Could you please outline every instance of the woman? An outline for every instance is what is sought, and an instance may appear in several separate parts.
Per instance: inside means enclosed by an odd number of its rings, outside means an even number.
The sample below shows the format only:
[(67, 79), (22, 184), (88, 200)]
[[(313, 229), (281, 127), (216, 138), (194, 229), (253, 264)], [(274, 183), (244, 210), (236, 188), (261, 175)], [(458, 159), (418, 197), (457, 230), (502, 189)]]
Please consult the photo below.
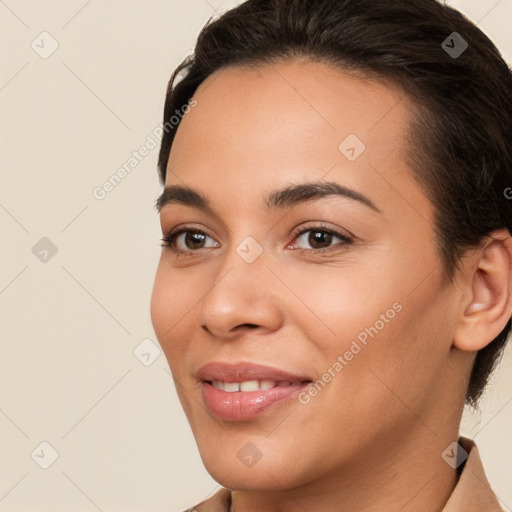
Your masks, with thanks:
[(500, 503), (487, 482), (475, 443), (458, 435), (464, 403), (476, 405), (503, 349), (511, 326), (512, 205), (505, 191), (512, 181), (512, 78), (508, 67), (488, 37), (455, 10), (431, 0), (249, 0), (203, 28), (193, 56), (180, 65), (171, 78), (166, 99), (159, 171), (165, 189), (157, 202), (164, 242), (151, 302), (152, 323), (169, 365), (206, 469), (223, 488), (195, 511), (278, 511), (501, 511)]

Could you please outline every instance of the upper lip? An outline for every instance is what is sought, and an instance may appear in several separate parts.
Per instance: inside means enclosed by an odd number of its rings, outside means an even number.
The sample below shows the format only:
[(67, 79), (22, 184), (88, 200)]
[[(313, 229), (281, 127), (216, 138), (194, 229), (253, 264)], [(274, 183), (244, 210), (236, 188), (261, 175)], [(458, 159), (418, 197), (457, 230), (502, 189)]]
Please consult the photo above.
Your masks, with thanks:
[(245, 362), (236, 364), (224, 362), (209, 362), (198, 369), (197, 376), (200, 380), (207, 381), (217, 380), (225, 382), (242, 382), (252, 380), (269, 380), (277, 382), (311, 381), (309, 377), (302, 375), (298, 375), (273, 367)]

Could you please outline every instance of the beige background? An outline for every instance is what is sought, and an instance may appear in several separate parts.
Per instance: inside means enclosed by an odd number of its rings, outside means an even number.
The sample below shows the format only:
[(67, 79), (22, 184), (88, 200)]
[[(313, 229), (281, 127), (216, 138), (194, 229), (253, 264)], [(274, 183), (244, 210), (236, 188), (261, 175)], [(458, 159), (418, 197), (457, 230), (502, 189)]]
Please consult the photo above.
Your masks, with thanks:
[[(3, 51), (0, 80), (1, 157), (0, 226), (2, 236), (0, 271), (1, 368), (0, 373), (0, 511), (179, 511), (205, 498), (218, 487), (203, 468), (197, 449), (176, 395), (165, 358), (158, 350), (149, 315), (150, 295), (159, 254), (160, 231), (153, 203), (160, 191), (156, 171), (157, 148), (152, 149), (121, 182), (100, 201), (92, 193), (123, 165), (161, 122), (165, 88), (172, 69), (193, 46), (196, 35), (213, 12), (238, 3), (209, 0), (148, 0), (70, 0), (66, 1), (0, 0), (0, 34)], [(464, 418), (463, 434), (476, 436), (490, 480), (506, 511), (512, 511), (511, 461), (512, 457), (512, 350), (508, 351), (481, 413)], [(450, 3), (461, 8), (492, 37), (508, 61), (512, 62), (511, 34), (512, 0), (455, 0)], [(51, 463), (52, 446), (59, 456), (46, 470), (39, 466)], [(47, 55), (57, 43), (57, 51)]]

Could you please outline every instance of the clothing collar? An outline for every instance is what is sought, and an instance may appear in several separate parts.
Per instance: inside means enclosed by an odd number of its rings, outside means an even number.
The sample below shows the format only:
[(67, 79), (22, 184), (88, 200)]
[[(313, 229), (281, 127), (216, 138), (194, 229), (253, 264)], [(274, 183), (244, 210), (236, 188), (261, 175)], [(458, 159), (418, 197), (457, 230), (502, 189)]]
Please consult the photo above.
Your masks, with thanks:
[(479, 453), (478, 449), (474, 441), (468, 438), (459, 437), (459, 443), (465, 451), (469, 454), (456, 486), (442, 512), (503, 512), (495, 495), (486, 477), (484, 469)]

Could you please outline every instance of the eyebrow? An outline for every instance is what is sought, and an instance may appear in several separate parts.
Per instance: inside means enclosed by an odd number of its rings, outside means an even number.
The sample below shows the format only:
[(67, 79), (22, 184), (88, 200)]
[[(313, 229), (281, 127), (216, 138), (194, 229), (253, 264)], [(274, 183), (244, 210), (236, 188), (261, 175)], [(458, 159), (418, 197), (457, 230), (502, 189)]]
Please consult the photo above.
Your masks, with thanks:
[[(272, 210), (292, 207), (305, 202), (331, 196), (339, 196), (357, 201), (378, 213), (382, 213), (380, 209), (368, 198), (361, 193), (333, 181), (319, 181), (290, 185), (272, 192), (264, 197), (264, 204), (268, 210)], [(166, 187), (155, 203), (155, 207), (159, 213), (166, 206), (170, 204), (180, 204), (197, 208), (212, 215), (216, 215), (214, 210), (208, 198), (201, 193), (189, 187), (178, 185), (171, 185)]]

